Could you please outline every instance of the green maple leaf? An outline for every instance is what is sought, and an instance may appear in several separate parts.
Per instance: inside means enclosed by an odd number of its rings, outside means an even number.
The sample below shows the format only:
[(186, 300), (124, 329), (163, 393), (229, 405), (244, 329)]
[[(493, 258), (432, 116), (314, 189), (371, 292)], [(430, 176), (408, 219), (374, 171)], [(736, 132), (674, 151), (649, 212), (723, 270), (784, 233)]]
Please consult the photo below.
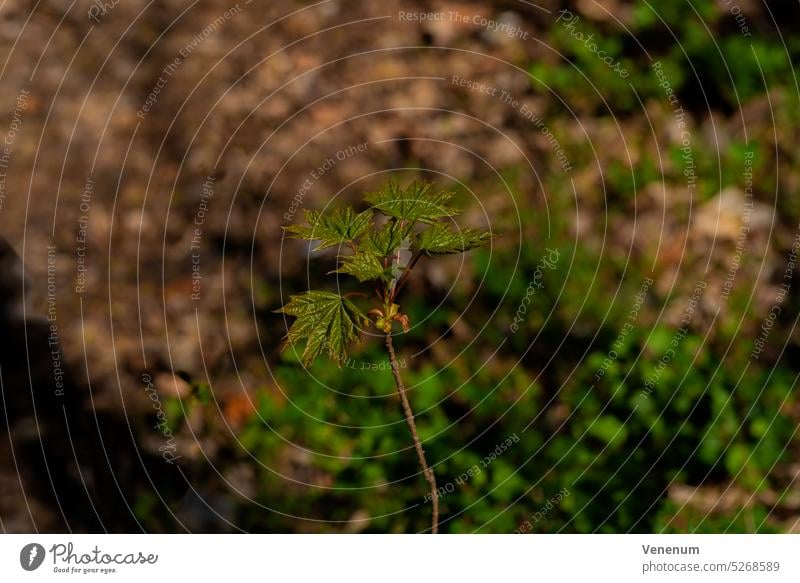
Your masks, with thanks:
[(378, 279), (388, 279), (387, 270), (381, 263), (377, 255), (369, 251), (358, 251), (354, 255), (340, 257), (341, 265), (335, 272), (348, 274), (354, 276), (361, 282)]
[(295, 225), (284, 227), (285, 231), (294, 237), (309, 240), (318, 240), (319, 244), (314, 250), (318, 250), (347, 243), (352, 243), (370, 229), (372, 222), (372, 212), (368, 210), (357, 214), (350, 206), (343, 209), (337, 209), (326, 215), (321, 215), (318, 211), (306, 210), (305, 217), (309, 226)]
[(386, 215), (408, 223), (420, 222), (431, 223), (440, 218), (453, 216), (459, 212), (448, 204), (454, 193), (445, 191), (433, 192), (431, 184), (415, 182), (403, 189), (395, 182), (389, 182), (383, 189), (366, 195), (365, 200), (380, 212)]
[(305, 346), (302, 356), (302, 361), (305, 366), (310, 366), (317, 357), (325, 353), (340, 365), (347, 355), (346, 349), (349, 343), (358, 341), (360, 328), (369, 324), (368, 318), (350, 301), (336, 293), (316, 290), (290, 296), (290, 302), (277, 311), (297, 318), (289, 330), (284, 343), (284, 348), (305, 340)]
[(390, 219), (382, 228), (376, 231), (372, 231), (366, 239), (367, 249), (371, 251), (379, 257), (386, 257), (391, 255), (400, 247), (410, 231), (410, 227), (413, 227), (413, 224), (403, 229), (397, 221)]
[(436, 255), (461, 253), (483, 245), (492, 238), (492, 233), (484, 232), (469, 228), (458, 230), (453, 230), (444, 223), (436, 223), (420, 233), (417, 238), (417, 246), (419, 250), (427, 255)]

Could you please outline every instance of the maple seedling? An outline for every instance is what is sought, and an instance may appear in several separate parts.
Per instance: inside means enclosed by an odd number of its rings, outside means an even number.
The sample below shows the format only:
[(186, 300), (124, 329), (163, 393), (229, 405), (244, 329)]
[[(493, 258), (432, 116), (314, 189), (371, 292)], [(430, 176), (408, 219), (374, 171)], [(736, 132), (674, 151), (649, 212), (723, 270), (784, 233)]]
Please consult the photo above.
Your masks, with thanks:
[[(282, 348), (304, 344), (301, 360), (306, 367), (324, 353), (340, 366), (346, 358), (348, 345), (361, 341), (361, 333), (373, 327), (384, 335), (392, 372), (423, 475), (430, 485), (433, 517), (431, 532), (438, 533), (438, 498), (434, 472), (428, 464), (420, 441), (393, 345), (393, 331), (397, 323), (404, 334), (412, 324), (397, 302), (398, 296), (412, 270), (421, 258), (461, 253), (485, 244), (491, 239), (492, 233), (469, 228), (459, 229), (452, 220), (460, 211), (451, 204), (453, 192), (435, 191), (430, 184), (415, 182), (404, 188), (392, 181), (376, 192), (367, 194), (364, 199), (369, 208), (359, 213), (351, 207), (338, 208), (327, 214), (305, 210), (306, 225), (294, 225), (283, 228), (289, 236), (315, 242), (314, 252), (335, 246), (338, 250), (337, 269), (330, 273), (351, 275), (375, 295), (357, 291), (343, 294), (313, 289), (290, 297), (290, 301), (277, 312), (295, 317)], [(374, 297), (374, 304), (363, 312), (353, 300)]]

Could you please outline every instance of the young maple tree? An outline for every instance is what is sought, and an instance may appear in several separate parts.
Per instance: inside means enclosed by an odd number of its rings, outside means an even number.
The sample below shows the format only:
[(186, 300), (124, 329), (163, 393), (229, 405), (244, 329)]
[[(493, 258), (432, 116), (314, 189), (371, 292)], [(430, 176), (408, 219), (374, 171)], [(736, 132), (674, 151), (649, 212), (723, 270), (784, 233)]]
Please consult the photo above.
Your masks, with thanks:
[(491, 233), (468, 228), (460, 230), (451, 219), (461, 211), (451, 205), (452, 192), (434, 191), (430, 184), (415, 182), (404, 188), (392, 181), (379, 190), (364, 197), (369, 209), (357, 213), (352, 207), (338, 208), (325, 215), (310, 210), (304, 211), (308, 225), (294, 225), (284, 228), (288, 236), (317, 242), (314, 251), (338, 247), (338, 268), (330, 273), (345, 274), (356, 278), (359, 283), (374, 288), (375, 303), (363, 312), (350, 298), (371, 298), (371, 294), (355, 291), (343, 295), (329, 291), (313, 290), (290, 296), (290, 301), (277, 311), (296, 318), (289, 329), (282, 349), (304, 343), (302, 362), (306, 366), (325, 353), (340, 366), (346, 357), (348, 345), (360, 341), (361, 333), (373, 326), (384, 335), (392, 372), (420, 465), (431, 490), (432, 512), (432, 533), (438, 533), (438, 497), (434, 472), (428, 464), (417, 431), (413, 413), (406, 393), (393, 343), (393, 326), (397, 322), (404, 333), (410, 329), (410, 322), (398, 303), (398, 295), (413, 268), (422, 257), (461, 253), (485, 244), (492, 237)]

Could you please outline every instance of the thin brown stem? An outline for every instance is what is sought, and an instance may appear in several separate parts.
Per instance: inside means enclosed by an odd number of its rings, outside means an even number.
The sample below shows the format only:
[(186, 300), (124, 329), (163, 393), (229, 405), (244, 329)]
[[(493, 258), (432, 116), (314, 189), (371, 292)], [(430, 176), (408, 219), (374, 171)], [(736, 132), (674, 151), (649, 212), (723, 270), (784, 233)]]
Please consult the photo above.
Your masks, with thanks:
[(432, 506), (432, 527), (431, 531), (434, 535), (438, 533), (438, 517), (439, 513), (437, 487), (434, 472), (428, 465), (426, 459), (417, 431), (413, 412), (406, 394), (405, 386), (400, 375), (400, 371), (393, 345), (391, 333), (386, 333), (386, 345), (389, 353), (391, 366), (397, 388), (402, 404), (407, 424), (410, 430), (419, 462), (423, 470), (423, 475), (430, 485)]

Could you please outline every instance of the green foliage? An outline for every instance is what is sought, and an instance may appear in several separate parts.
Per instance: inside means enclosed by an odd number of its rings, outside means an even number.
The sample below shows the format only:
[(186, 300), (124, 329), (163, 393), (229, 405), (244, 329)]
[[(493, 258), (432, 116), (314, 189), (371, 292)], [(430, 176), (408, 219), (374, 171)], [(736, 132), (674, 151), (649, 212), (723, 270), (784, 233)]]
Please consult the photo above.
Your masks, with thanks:
[(390, 182), (383, 189), (366, 195), (365, 201), (382, 213), (408, 223), (420, 222), (427, 223), (433, 223), (439, 218), (455, 216), (459, 211), (448, 204), (454, 193), (444, 191), (432, 192), (432, 184), (415, 182), (403, 190), (396, 182)]
[(370, 212), (355, 213), (352, 208), (347, 207), (343, 209), (337, 208), (329, 215), (325, 216), (316, 211), (306, 210), (305, 217), (309, 226), (292, 225), (285, 227), (285, 231), (298, 238), (309, 240), (316, 240), (320, 242), (315, 251), (352, 242), (360, 237), (370, 228), (372, 216)]
[[(327, 353), (339, 366), (346, 357), (347, 345), (358, 340), (360, 327), (372, 324), (379, 330), (388, 333), (395, 322), (400, 323), (404, 331), (409, 330), (409, 318), (394, 301), (401, 284), (421, 255), (428, 256), (461, 253), (485, 244), (491, 239), (491, 233), (469, 228), (453, 229), (442, 220), (449, 220), (460, 211), (450, 204), (453, 192), (434, 191), (430, 184), (415, 182), (404, 188), (390, 181), (383, 189), (365, 196), (365, 202), (372, 207), (359, 213), (351, 207), (334, 209), (328, 216), (315, 211), (305, 211), (307, 225), (294, 225), (284, 228), (291, 237), (320, 241), (315, 250), (347, 244), (338, 258), (338, 266), (332, 273), (351, 275), (361, 283), (378, 281), (377, 297), (381, 300), (367, 312), (372, 320), (357, 308), (354, 303), (339, 294), (322, 291), (312, 291), (292, 296), (290, 302), (279, 311), (297, 318), (289, 330), (284, 347), (306, 342), (301, 362), (308, 367), (318, 356)], [(414, 253), (414, 258), (406, 264), (401, 263), (400, 251), (404, 246)], [(383, 215), (383, 223), (379, 228), (376, 215)]]
[(404, 243), (408, 234), (408, 228), (402, 226), (397, 220), (388, 220), (382, 228), (369, 234), (364, 246), (366, 250), (374, 254), (379, 257), (387, 257), (393, 255), (396, 250)]
[(464, 252), (481, 246), (491, 238), (491, 234), (473, 229), (453, 230), (443, 223), (437, 223), (420, 233), (417, 240), (417, 245), (420, 251), (427, 255), (451, 254)]
[(379, 260), (379, 255), (370, 251), (359, 251), (354, 254), (349, 256), (343, 256), (341, 259), (341, 266), (334, 273), (342, 273), (354, 276), (361, 282), (377, 279), (386, 279), (390, 277), (386, 269)]
[(334, 360), (339, 362), (345, 358), (347, 345), (358, 340), (360, 325), (367, 325), (368, 318), (350, 301), (337, 294), (324, 291), (309, 291), (302, 294), (290, 296), (290, 302), (278, 311), (297, 318), (289, 330), (285, 345), (292, 345), (301, 340), (307, 340), (302, 359), (304, 364), (309, 365), (321, 354), (326, 353)]
[[(738, 109), (743, 103), (782, 83), (794, 92), (794, 64), (800, 54), (800, 44), (794, 37), (780, 38), (772, 31), (741, 30), (729, 4), (706, 0), (692, 0), (692, 2), (660, 3), (632, 3), (630, 22), (625, 23), (625, 29), (598, 23), (585, 14), (568, 30), (563, 21), (554, 26), (548, 43), (568, 61), (531, 63), (529, 68), (535, 90), (546, 93), (552, 90), (567, 101), (570, 108), (607, 114), (637, 111), (648, 99), (665, 100), (664, 92), (652, 70), (653, 63), (658, 61), (685, 109), (715, 107)], [(605, 55), (621, 65), (630, 75), (620, 76), (581, 41), (589, 37)]]

